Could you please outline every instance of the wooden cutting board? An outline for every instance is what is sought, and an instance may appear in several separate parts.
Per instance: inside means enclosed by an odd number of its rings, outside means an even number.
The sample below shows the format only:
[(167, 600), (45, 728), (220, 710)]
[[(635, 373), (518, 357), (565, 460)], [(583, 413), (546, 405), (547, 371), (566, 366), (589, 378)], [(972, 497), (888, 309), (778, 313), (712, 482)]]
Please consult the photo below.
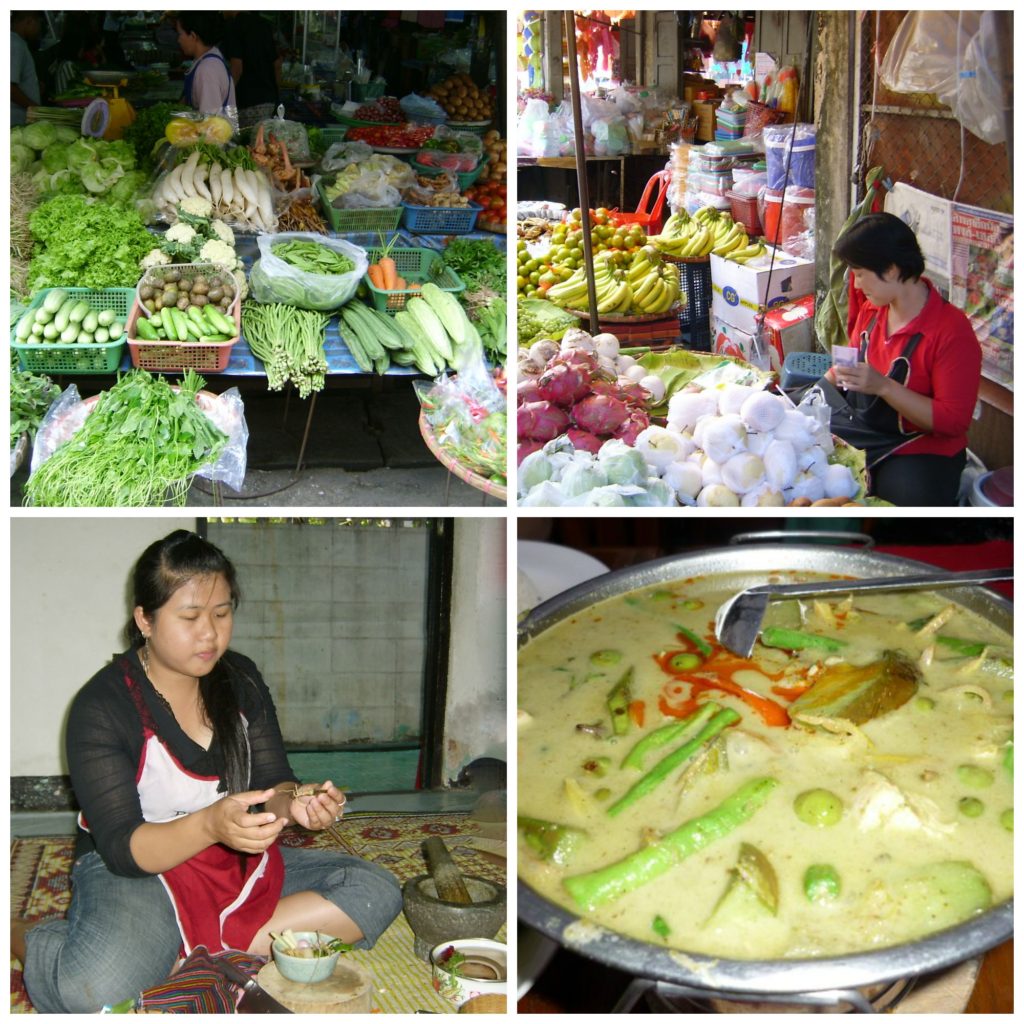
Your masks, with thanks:
[(273, 960), (260, 969), (257, 980), (260, 986), (294, 1013), (369, 1013), (372, 1008), (372, 980), (366, 970), (343, 955), (339, 959), (332, 976), (319, 983), (309, 984), (291, 981), (282, 975)]

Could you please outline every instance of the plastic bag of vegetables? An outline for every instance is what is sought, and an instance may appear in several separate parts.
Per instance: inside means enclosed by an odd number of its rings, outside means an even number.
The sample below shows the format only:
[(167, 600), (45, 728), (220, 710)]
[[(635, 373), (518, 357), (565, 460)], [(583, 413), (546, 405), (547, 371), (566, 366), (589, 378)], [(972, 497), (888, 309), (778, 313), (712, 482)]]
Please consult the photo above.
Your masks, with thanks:
[(258, 236), (259, 259), (254, 263), (250, 276), (250, 288), (254, 298), (261, 303), (282, 303), (304, 309), (328, 312), (338, 309), (352, 298), (368, 269), (369, 261), (365, 250), (342, 239), (326, 237), (315, 233), (293, 232)]

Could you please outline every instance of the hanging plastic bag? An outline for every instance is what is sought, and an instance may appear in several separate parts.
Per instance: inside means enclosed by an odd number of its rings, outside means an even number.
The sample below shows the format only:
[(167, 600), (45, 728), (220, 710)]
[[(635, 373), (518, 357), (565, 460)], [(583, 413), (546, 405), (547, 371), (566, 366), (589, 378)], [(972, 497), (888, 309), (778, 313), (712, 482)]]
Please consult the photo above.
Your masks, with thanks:
[(306, 126), (298, 122), (284, 119), (285, 109), (283, 105), (278, 105), (275, 118), (266, 119), (258, 123), (253, 133), (254, 147), (258, 149), (261, 142), (265, 145), (274, 138), (284, 145), (292, 162), (304, 163), (312, 160)]
[[(260, 257), (254, 264), (250, 276), (250, 288), (255, 299), (260, 302), (275, 302), (292, 305), (304, 309), (330, 312), (339, 308), (353, 297), (360, 282), (367, 271), (369, 263), (365, 250), (342, 239), (326, 237), (317, 233), (293, 232), (278, 234), (261, 234), (257, 240)], [(308, 272), (295, 267), (273, 253), (274, 244), (288, 241), (311, 241), (346, 256), (353, 262), (353, 269), (345, 274), (329, 275)]]

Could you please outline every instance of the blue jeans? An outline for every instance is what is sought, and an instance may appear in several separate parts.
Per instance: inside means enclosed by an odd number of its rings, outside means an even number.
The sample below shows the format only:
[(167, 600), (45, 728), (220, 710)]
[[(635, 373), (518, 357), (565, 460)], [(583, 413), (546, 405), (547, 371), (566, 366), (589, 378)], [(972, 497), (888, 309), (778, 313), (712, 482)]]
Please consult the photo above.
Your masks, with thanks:
[[(138, 994), (165, 979), (174, 967), (182, 943), (171, 903), (158, 877), (129, 878), (112, 874), (95, 851), (77, 860), (72, 871), (72, 896), (67, 918), (41, 923), (26, 934), (25, 986), (36, 1010), (41, 1013), (90, 1013)], [(387, 870), (352, 856), (327, 849), (297, 849), (280, 847), (286, 870), (282, 896), (304, 891), (316, 892), (340, 908), (360, 927), (364, 937), (356, 948), (370, 948), (402, 910), (402, 899), (399, 881)]]

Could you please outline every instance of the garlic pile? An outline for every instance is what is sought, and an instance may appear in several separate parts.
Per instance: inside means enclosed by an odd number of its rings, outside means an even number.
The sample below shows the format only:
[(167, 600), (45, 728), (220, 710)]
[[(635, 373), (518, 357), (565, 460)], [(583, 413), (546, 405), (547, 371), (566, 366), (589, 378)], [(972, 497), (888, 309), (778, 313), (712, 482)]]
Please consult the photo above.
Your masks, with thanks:
[(667, 427), (649, 426), (638, 435), (635, 445), (662, 480), (674, 490), (680, 503), (692, 506), (778, 506), (831, 499), (854, 499), (861, 488), (850, 468), (827, 460), (832, 448), (830, 434), (814, 418), (796, 409), (785, 397), (744, 385), (727, 384), (719, 388), (679, 392), (669, 399)]

